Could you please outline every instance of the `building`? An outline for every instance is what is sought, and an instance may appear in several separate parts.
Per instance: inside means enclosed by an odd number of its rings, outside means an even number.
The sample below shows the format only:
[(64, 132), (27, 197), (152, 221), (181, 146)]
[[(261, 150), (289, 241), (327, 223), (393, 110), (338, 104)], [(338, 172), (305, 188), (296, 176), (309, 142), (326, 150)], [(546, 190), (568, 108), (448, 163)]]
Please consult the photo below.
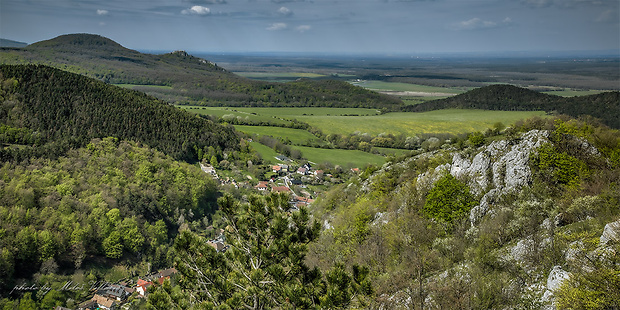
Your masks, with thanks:
[(281, 193), (286, 193), (290, 192), (290, 189), (288, 187), (284, 186), (277, 186), (272, 188), (272, 192)]
[(146, 296), (147, 290), (149, 286), (153, 285), (153, 283), (151, 281), (147, 281), (142, 279), (138, 279), (137, 284), (136, 291), (142, 296)]
[(259, 181), (258, 185), (254, 186), (256, 187), (253, 187), (260, 191), (265, 191), (269, 189), (269, 182), (267, 181)]

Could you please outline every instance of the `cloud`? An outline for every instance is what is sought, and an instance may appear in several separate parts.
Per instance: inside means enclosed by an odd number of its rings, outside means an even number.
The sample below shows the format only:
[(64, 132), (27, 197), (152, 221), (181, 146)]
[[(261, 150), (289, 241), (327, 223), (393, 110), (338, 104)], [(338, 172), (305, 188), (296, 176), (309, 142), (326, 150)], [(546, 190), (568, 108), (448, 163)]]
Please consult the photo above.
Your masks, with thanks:
[(289, 9), (283, 6), (284, 7), (281, 7), (277, 10), (278, 14), (282, 15), (283, 16), (289, 16), (293, 15), (293, 12)]
[(619, 2), (616, 0), (521, 0), (522, 3), (528, 6), (535, 8), (544, 8), (553, 6), (563, 8), (572, 8), (579, 5), (584, 6), (608, 6), (613, 5)]
[(296, 31), (302, 33), (308, 31), (312, 28), (310, 25), (300, 25), (295, 28)]
[(509, 17), (504, 18), (501, 22), (487, 21), (481, 19), (477, 17), (468, 20), (453, 24), (451, 28), (458, 30), (471, 30), (492, 29), (507, 26), (512, 24), (512, 19)]
[(274, 3), (282, 3), (299, 2), (303, 2), (306, 0), (270, 0)]
[(108, 15), (109, 13), (109, 11), (107, 10), (101, 9), (97, 9), (96, 14), (100, 16)]
[(187, 2), (195, 4), (208, 4), (212, 5), (217, 4), (227, 4), (227, 1), (225, 0), (183, 0), (183, 2)]
[(288, 25), (285, 23), (271, 23), (266, 29), (270, 31), (277, 31), (284, 30), (288, 28)]
[(210, 14), (210, 9), (207, 7), (202, 6), (198, 5), (194, 5), (196, 6), (193, 6), (189, 9), (182, 10), (182, 12), (180, 13), (187, 15), (206, 15)]

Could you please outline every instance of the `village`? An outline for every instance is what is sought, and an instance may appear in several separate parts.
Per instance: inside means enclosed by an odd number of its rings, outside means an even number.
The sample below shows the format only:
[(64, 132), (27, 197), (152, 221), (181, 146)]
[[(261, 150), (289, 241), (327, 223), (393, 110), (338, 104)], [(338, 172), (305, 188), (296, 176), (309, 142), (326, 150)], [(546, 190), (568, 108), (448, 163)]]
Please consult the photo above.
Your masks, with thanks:
[[(326, 173), (322, 170), (313, 168), (316, 164), (309, 162), (301, 164), (297, 164), (287, 157), (283, 155), (279, 155), (274, 158), (281, 162), (271, 166), (271, 173), (268, 174), (267, 180), (261, 180), (256, 183), (249, 175), (244, 181), (238, 181), (231, 177), (221, 177), (215, 167), (209, 164), (204, 163), (200, 163), (201, 169), (218, 181), (220, 185), (228, 185), (238, 189), (239, 188), (253, 189), (255, 192), (266, 194), (273, 192), (278, 193), (286, 193), (290, 195), (290, 203), (292, 208), (298, 208), (304, 206), (309, 206), (319, 194), (318, 186), (328, 183), (341, 183), (340, 179), (336, 178), (331, 173)], [(360, 171), (359, 168), (351, 168), (350, 172), (357, 175)]]
[[(327, 181), (338, 182), (331, 174), (326, 173), (322, 170), (313, 168), (313, 163), (306, 163), (298, 165), (285, 156), (280, 155), (275, 158), (282, 163), (272, 165), (269, 180), (259, 181), (254, 186), (251, 178), (242, 181), (238, 181), (230, 177), (220, 177), (217, 170), (211, 165), (204, 163), (200, 163), (201, 170), (217, 180), (220, 185), (249, 189), (257, 193), (267, 194), (272, 192), (277, 193), (287, 193), (290, 197), (288, 211), (293, 212), (300, 208), (311, 205), (318, 194), (316, 191), (309, 189), (308, 184), (320, 184)], [(149, 293), (149, 287), (163, 285), (165, 280), (171, 280), (177, 273), (176, 268), (169, 268), (149, 275), (139, 277), (135, 280), (126, 280), (115, 284), (105, 283), (91, 289), (92, 297), (81, 303), (76, 309), (81, 310), (107, 309), (111, 310), (120, 309), (130, 309), (133, 302), (137, 299), (145, 298)], [(230, 247), (226, 242), (226, 238), (223, 229), (218, 229), (214, 238), (208, 240), (207, 244), (211, 246), (218, 252), (222, 253), (227, 251)], [(350, 172), (355, 174), (359, 173), (359, 168), (353, 168)], [(69, 309), (62, 307), (55, 307), (56, 310)]]

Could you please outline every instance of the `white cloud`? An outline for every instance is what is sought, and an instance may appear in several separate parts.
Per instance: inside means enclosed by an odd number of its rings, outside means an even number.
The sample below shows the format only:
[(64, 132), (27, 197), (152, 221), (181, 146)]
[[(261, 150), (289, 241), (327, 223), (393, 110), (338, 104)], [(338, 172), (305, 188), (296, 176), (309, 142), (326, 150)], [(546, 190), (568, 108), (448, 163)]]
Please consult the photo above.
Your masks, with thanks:
[(312, 27), (309, 25), (301, 25), (297, 27), (294, 29), (298, 32), (302, 33), (311, 29)]
[(458, 30), (471, 30), (490, 29), (502, 27), (512, 24), (512, 19), (509, 17), (504, 18), (501, 22), (497, 22), (485, 20), (481, 19), (477, 17), (468, 20), (453, 24), (451, 28)]
[(109, 13), (109, 11), (107, 10), (101, 9), (97, 9), (96, 14), (97, 12), (97, 15), (101, 16), (108, 15)]
[(285, 23), (271, 23), (266, 29), (270, 31), (275, 31), (284, 30), (288, 28), (288, 25)]
[(283, 6), (284, 7), (281, 7), (277, 10), (278, 14), (285, 16), (288, 16), (293, 15), (293, 12), (289, 9)]
[(210, 9), (207, 7), (196, 5), (194, 6), (193, 6), (189, 9), (182, 10), (182, 12), (180, 13), (187, 15), (207, 15), (210, 13)]

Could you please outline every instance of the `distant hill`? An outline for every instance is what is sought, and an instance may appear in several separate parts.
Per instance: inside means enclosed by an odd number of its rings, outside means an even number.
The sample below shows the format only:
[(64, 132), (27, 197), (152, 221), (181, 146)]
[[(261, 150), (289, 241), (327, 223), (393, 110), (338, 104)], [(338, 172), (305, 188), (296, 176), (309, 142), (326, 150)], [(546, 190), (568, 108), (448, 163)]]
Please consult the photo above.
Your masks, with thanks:
[(0, 38), (0, 47), (17, 48), (21, 48), (26, 46), (29, 44), (22, 42), (5, 39)]
[(112, 136), (125, 140), (131, 140), (148, 145), (176, 158), (191, 161), (196, 159), (199, 151), (212, 147), (220, 151), (239, 149), (239, 140), (233, 128), (223, 126), (187, 113), (143, 93), (114, 86), (80, 75), (41, 65), (1, 65), (0, 70), (0, 102), (0, 125), (4, 126), (1, 133), (13, 132), (10, 137), (3, 136), (4, 142), (15, 143), (31, 147), (5, 148), (0, 151), (2, 159), (11, 159), (28, 158), (32, 156), (60, 156), (69, 148), (83, 147), (94, 138), (101, 138)]
[(620, 92), (616, 91), (587, 96), (569, 97), (563, 97), (546, 94), (510, 85), (493, 85), (475, 89), (453, 97), (425, 102), (421, 104), (403, 107), (403, 111), (419, 112), (451, 108), (514, 111), (540, 111), (555, 112), (576, 117), (589, 115), (599, 119), (608, 126), (615, 128), (620, 128)]
[(32, 44), (22, 49), (0, 49), (0, 63), (7, 64), (34, 63), (47, 65), (98, 79), (107, 83), (161, 86), (166, 87), (149, 87), (143, 90), (161, 99), (181, 104), (188, 103), (215, 106), (219, 105), (236, 106), (316, 106), (381, 108), (393, 110), (403, 105), (400, 99), (355, 87), (341, 81), (320, 82), (305, 80), (285, 84), (281, 83), (256, 81), (238, 76), (206, 60), (192, 56), (182, 51), (159, 55), (144, 54), (124, 47), (108, 38), (91, 34), (70, 34)]

